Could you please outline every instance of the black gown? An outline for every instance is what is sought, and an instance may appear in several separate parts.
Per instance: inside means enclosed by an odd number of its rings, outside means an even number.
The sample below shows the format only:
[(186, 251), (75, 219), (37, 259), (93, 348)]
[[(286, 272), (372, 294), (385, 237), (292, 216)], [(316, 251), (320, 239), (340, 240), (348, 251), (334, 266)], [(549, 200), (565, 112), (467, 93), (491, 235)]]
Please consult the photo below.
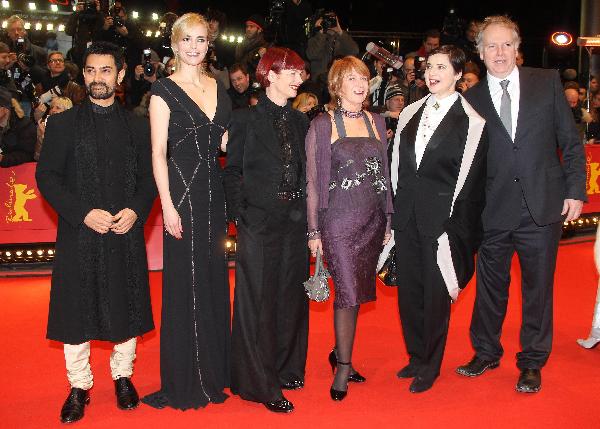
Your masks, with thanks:
[(222, 182), (222, 171), (217, 158), (222, 137), (230, 120), (231, 102), (224, 88), (219, 83), (217, 109), (212, 122), (188, 95), (172, 79), (164, 78), (152, 84), (152, 94), (161, 97), (167, 104), (170, 110), (168, 137), (168, 170), (170, 194), (181, 219), (183, 231), (182, 240), (177, 240), (165, 231), (163, 262), (163, 293), (161, 323), (161, 390), (144, 398), (146, 404), (159, 408), (167, 406), (180, 409), (203, 407), (210, 402), (221, 403), (228, 397), (222, 390), (229, 385), (230, 311), (228, 276), (225, 248), (226, 230), (225, 200)]

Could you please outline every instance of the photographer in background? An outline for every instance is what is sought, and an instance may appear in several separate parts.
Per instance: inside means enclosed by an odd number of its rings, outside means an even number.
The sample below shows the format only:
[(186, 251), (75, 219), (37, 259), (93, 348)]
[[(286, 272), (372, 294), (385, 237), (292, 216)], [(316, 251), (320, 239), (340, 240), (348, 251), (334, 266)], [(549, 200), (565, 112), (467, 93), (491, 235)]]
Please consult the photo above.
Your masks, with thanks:
[(424, 59), (423, 57), (409, 57), (405, 59), (402, 69), (404, 78), (402, 82), (406, 105), (408, 105), (426, 96), (429, 92), (425, 84), (422, 66)]
[(14, 166), (33, 161), (37, 130), (35, 124), (29, 117), (25, 117), (24, 113), (17, 102), (12, 98), (12, 94), (6, 88), (0, 88), (0, 167), (4, 168)]
[(222, 40), (219, 36), (227, 24), (227, 19), (226, 14), (218, 10), (209, 8), (206, 13), (205, 17), (208, 23), (208, 30), (209, 48), (205, 57), (207, 64), (207, 70), (219, 81), (223, 84), (226, 89), (229, 89), (229, 77), (228, 68), (233, 62), (233, 50), (230, 44)]
[(158, 79), (166, 76), (164, 72), (164, 66), (160, 61), (157, 53), (149, 48), (145, 48), (141, 58), (141, 64), (137, 64), (134, 69), (132, 78), (130, 82), (130, 89), (128, 93), (129, 97), (127, 104), (131, 106), (138, 106), (140, 103), (145, 93), (150, 90), (152, 83)]
[(336, 13), (331, 11), (327, 12), (319, 10), (313, 18), (313, 30), (314, 34), (308, 39), (306, 52), (306, 56), (310, 62), (313, 80), (318, 81), (326, 75), (333, 59), (350, 55), (355, 56), (359, 54), (359, 47), (349, 34), (342, 30)]
[(246, 66), (240, 63), (233, 64), (229, 71), (229, 76), (231, 84), (227, 92), (232, 102), (232, 110), (249, 107), (249, 97), (252, 92), (250, 75)]
[(28, 38), (24, 27), (25, 25), (24, 20), (15, 14), (7, 19), (7, 35), (5, 39), (10, 51), (9, 58), (10, 75), (18, 91), (18, 99), (24, 112), (25, 116), (29, 117), (31, 113), (32, 103), (36, 99), (35, 89), (35, 85), (41, 82), (44, 74), (43, 68), (46, 63), (47, 54), (44, 49), (31, 43)]
[(161, 18), (159, 23), (160, 37), (155, 39), (152, 48), (158, 55), (162, 62), (165, 62), (169, 58), (173, 57), (173, 52), (171, 48), (171, 41), (172, 29), (174, 22), (178, 19), (178, 15), (172, 12), (166, 12)]
[(126, 74), (126, 80), (131, 74), (142, 52), (142, 40), (141, 33), (138, 28), (132, 21), (128, 20), (128, 16), (123, 2), (117, 0), (111, 8), (108, 15), (104, 17), (104, 21), (94, 40), (95, 41), (103, 41), (110, 42), (121, 47), (124, 51), (127, 65)]
[(11, 59), (10, 50), (7, 44), (3, 42), (0, 42), (0, 87), (7, 89), (15, 96), (18, 94), (18, 91), (13, 80), (11, 75), (10, 68), (12, 63)]
[(94, 34), (98, 32), (103, 22), (103, 18), (100, 9), (100, 4), (99, 0), (85, 0), (76, 2), (75, 11), (71, 14), (65, 27), (65, 33), (72, 37), (72, 47), (69, 51), (68, 55), (69, 59), (81, 68), (83, 55), (88, 43), (92, 41)]
[(245, 65), (251, 75), (255, 74), (257, 65), (263, 53), (265, 52), (268, 45), (264, 37), (265, 20), (260, 14), (253, 14), (245, 21), (245, 37), (242, 43), (236, 46), (235, 55), (235, 62), (240, 63)]

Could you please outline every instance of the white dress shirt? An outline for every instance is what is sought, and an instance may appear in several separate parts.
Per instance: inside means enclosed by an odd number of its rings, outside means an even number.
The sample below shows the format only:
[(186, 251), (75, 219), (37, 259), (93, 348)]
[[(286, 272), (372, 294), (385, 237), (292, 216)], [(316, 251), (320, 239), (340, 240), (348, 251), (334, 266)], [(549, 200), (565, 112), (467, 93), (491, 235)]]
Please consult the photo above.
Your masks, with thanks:
[(516, 65), (511, 72), (506, 78), (500, 79), (493, 76), (488, 72), (487, 77), (488, 86), (494, 107), (500, 116), (500, 105), (503, 91), (500, 82), (504, 80), (510, 80), (507, 88), (511, 101), (511, 123), (512, 127), (511, 138), (514, 141), (517, 125), (519, 109), (520, 90), (519, 71), (518, 67)]
[[(415, 142), (415, 152), (417, 168), (418, 169), (425, 151), (427, 145), (431, 137), (443, 119), (458, 97), (458, 93), (456, 92), (442, 99), (437, 100), (434, 94), (430, 95), (425, 104), (424, 110), (420, 121)], [(437, 103), (437, 109), (434, 107)]]

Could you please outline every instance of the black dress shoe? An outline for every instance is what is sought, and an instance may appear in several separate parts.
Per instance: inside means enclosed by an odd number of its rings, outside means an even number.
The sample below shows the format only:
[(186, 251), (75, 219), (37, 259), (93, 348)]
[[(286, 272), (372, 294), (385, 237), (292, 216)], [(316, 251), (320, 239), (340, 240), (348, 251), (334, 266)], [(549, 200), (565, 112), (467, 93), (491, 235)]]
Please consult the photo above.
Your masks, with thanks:
[(270, 411), (278, 413), (288, 413), (293, 412), (294, 408), (293, 404), (284, 397), (275, 401), (269, 402), (264, 402), (264, 406)]
[(525, 368), (527, 369), (522, 369), (515, 389), (519, 392), (528, 393), (534, 393), (538, 392), (541, 388), (541, 371), (538, 369)]
[(435, 380), (428, 379), (418, 376), (416, 376), (412, 382), (409, 387), (409, 391), (412, 393), (420, 393), (428, 390), (432, 387)]
[[(350, 382), (358, 383), (362, 383), (366, 381), (366, 378), (352, 368), (351, 370), (355, 371), (349, 375), (348, 380)], [(328, 360), (330, 365), (332, 369), (332, 373), (334, 373), (336, 368), (337, 368), (337, 359), (335, 349), (333, 349), (330, 353), (328, 357)]]
[(418, 370), (419, 369), (418, 365), (411, 363), (409, 363), (409, 364), (400, 370), (396, 374), (398, 378), (413, 378), (417, 376)]
[(296, 390), (300, 389), (304, 387), (304, 381), (298, 378), (296, 378), (292, 380), (285, 383), (281, 385), (281, 389), (290, 390)]
[(117, 400), (117, 405), (119, 409), (126, 410), (131, 410), (135, 408), (139, 405), (139, 397), (137, 392), (130, 379), (126, 377), (121, 377), (114, 381), (115, 385), (115, 392)]
[(62, 423), (73, 423), (83, 418), (84, 414), (84, 408), (90, 401), (89, 392), (90, 391), (78, 388), (72, 388), (62, 407), (60, 418)]
[(456, 372), (461, 375), (469, 377), (475, 377), (483, 374), (486, 370), (491, 369), (496, 369), (499, 365), (499, 360), (492, 360), (490, 361), (481, 359), (476, 356), (474, 356), (471, 361), (466, 364), (467, 365), (459, 366), (456, 370)]
[(343, 391), (337, 390), (332, 387), (330, 389), (330, 395), (333, 401), (342, 401), (347, 395), (347, 391)]

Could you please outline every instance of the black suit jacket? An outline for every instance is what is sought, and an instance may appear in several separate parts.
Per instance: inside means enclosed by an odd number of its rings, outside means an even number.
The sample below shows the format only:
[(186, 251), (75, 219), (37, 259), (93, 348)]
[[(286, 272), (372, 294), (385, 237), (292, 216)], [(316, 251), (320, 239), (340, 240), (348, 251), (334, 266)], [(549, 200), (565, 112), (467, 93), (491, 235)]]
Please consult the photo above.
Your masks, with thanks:
[[(276, 195), (282, 176), (281, 144), (278, 139), (273, 125), (273, 121), (265, 107), (265, 103), (271, 103), (261, 94), (258, 105), (233, 111), (227, 146), (227, 160), (224, 172), (224, 185), (226, 194), (228, 218), (233, 221), (241, 215), (251, 223), (260, 222), (266, 215), (276, 200)], [(305, 113), (290, 108), (290, 122), (296, 135), (293, 141), (297, 144), (302, 164), (301, 176), (299, 180), (299, 189), (304, 189), (306, 185), (305, 171), (306, 161), (304, 142), (309, 123)]]
[[(489, 145), (486, 187), (486, 206), (482, 216), (484, 229), (496, 229), (509, 230), (517, 228), (520, 221), (522, 197), (524, 197), (533, 220), (540, 226), (562, 221), (561, 213), (564, 199), (568, 198), (586, 201), (585, 182), (586, 178), (584, 149), (577, 132), (573, 117), (566, 101), (558, 73), (554, 70), (519, 68), (520, 94), (518, 119), (514, 143), (502, 124), (493, 104), (486, 79), (465, 93), (465, 97), (474, 108), (486, 121), (489, 138)], [(559, 156), (558, 149), (562, 152), (562, 164)]]

